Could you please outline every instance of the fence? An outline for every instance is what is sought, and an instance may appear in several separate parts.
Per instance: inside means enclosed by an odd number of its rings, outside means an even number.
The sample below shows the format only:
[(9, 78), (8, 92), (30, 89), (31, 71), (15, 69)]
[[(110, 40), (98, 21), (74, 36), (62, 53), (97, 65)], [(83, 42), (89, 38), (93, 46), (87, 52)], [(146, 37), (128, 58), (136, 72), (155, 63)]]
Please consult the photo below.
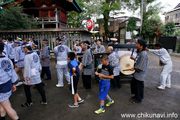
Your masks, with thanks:
[(82, 41), (83, 40), (89, 40), (90, 42), (91, 37), (91, 33), (83, 29), (79, 28), (51, 28), (47, 29), (34, 29), (16, 30), (0, 30), (0, 37), (3, 38), (10, 37), (15, 38), (19, 37), (24, 38), (33, 38), (36, 42), (37, 40), (39, 48), (42, 48), (42, 41), (45, 37), (48, 41), (51, 49), (52, 51), (56, 45), (56, 43), (55, 41), (57, 37), (63, 37), (61, 36), (65, 35), (67, 44), (67, 46), (71, 48), (73, 44), (74, 44), (76, 40)]

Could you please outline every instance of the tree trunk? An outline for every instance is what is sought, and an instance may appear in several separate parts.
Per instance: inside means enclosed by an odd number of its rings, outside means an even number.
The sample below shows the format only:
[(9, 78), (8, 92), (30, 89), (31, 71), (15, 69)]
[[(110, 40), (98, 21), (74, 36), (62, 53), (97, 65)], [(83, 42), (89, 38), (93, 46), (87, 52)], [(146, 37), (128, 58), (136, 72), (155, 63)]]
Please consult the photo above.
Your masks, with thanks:
[(104, 18), (104, 26), (105, 34), (106, 38), (108, 38), (109, 32), (109, 28), (108, 24), (109, 18), (109, 11), (107, 10), (105, 10), (103, 14)]

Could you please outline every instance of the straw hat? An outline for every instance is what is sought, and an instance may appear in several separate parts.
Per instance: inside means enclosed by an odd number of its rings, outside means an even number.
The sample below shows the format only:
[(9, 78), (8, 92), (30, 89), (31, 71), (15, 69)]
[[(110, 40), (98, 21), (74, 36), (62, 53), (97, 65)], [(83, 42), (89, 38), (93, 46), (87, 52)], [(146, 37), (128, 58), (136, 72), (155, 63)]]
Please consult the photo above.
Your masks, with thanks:
[[(134, 61), (130, 59), (130, 55), (128, 54), (124, 54), (126, 55), (122, 55), (122, 56), (119, 61), (121, 62), (119, 62), (120, 64), (120, 69), (121, 73), (123, 73), (125, 75), (130, 75), (134, 73), (136, 71), (131, 71), (127, 69), (132, 69), (130, 68), (134, 67)], [(124, 71), (125, 70), (127, 71)]]
[(117, 38), (110, 38), (111, 41), (117, 41)]

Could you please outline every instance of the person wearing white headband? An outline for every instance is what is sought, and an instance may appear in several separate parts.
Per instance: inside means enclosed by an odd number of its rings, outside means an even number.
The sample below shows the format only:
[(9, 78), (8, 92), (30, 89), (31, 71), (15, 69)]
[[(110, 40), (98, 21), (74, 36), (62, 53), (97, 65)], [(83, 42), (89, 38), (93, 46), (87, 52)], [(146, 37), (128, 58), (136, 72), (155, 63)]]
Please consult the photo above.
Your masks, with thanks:
[(37, 45), (34, 43), (32, 43), (32, 49), (34, 53), (35, 51), (38, 55), (40, 60), (41, 60), (41, 54), (40, 50), (39, 50)]
[(25, 44), (24, 42), (22, 46), (26, 54), (24, 61), (24, 74), (25, 82), (24, 89), (26, 96), (26, 102), (20, 105), (23, 107), (28, 107), (32, 105), (33, 104), (32, 102), (30, 88), (32, 85), (36, 85), (35, 86), (40, 94), (42, 98), (42, 101), (40, 103), (43, 105), (47, 105), (47, 103), (44, 89), (43, 88), (41, 79), (40, 74), (41, 69), (42, 69), (39, 58), (37, 54), (38, 53), (33, 52), (31, 47), (30, 44), (26, 43)]
[(82, 72), (83, 71), (82, 75), (83, 85), (85, 89), (91, 89), (91, 82), (92, 68), (92, 52), (90, 48), (91, 46), (89, 41), (86, 41), (82, 44), (84, 44), (84, 48), (85, 50), (83, 54), (82, 63), (83, 68)]
[(58, 85), (57, 83), (56, 87), (62, 87), (64, 86), (63, 79), (63, 74), (65, 75), (66, 79), (68, 82), (69, 85), (70, 83), (70, 75), (69, 75), (67, 63), (68, 63), (67, 60), (67, 58), (68, 52), (72, 52), (71, 51), (68, 46), (60, 44), (61, 40), (62, 39), (57, 38), (59, 39), (56, 39), (56, 43), (57, 45), (54, 49), (54, 54), (56, 58), (56, 65), (57, 71), (58, 81)]

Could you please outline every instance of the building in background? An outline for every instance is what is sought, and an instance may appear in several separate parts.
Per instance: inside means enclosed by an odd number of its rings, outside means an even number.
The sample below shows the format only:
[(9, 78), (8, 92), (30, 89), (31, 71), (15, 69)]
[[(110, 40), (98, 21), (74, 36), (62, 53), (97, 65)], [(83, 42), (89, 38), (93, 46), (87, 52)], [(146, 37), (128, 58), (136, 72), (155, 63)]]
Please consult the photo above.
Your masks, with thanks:
[(174, 22), (176, 26), (176, 27), (180, 27), (180, 2), (174, 9), (166, 13), (165, 20), (165, 24), (169, 22)]
[[(127, 32), (126, 28), (128, 21), (128, 19), (131, 17), (127, 16), (121, 16), (123, 17), (110, 18), (108, 23), (109, 25), (109, 30), (110, 36), (108, 37), (113, 38), (117, 38), (119, 43), (123, 44), (130, 41), (131, 39), (131, 37), (130, 32)], [(104, 26), (103, 24), (99, 26), (99, 34), (100, 36), (104, 36), (105, 34)], [(141, 24), (141, 20), (139, 18), (135, 17), (134, 17), (136, 21), (136, 24), (137, 28), (136, 26), (137, 30), (139, 28)], [(135, 35), (139, 33), (137, 31), (133, 31)]]
[[(40, 23), (41, 28), (66, 28), (68, 25), (67, 11), (75, 11), (79, 13), (83, 12), (82, 11), (81, 7), (79, 5), (76, 0), (15, 0), (17, 3), (22, 5), (24, 9), (23, 8), (23, 12), (27, 14), (30, 17), (33, 22), (37, 22)], [(8, 0), (10, 1), (1, 4), (0, 7), (4, 7), (2, 8), (4, 9), (8, 8), (9, 3), (13, 1), (14, 0)]]

